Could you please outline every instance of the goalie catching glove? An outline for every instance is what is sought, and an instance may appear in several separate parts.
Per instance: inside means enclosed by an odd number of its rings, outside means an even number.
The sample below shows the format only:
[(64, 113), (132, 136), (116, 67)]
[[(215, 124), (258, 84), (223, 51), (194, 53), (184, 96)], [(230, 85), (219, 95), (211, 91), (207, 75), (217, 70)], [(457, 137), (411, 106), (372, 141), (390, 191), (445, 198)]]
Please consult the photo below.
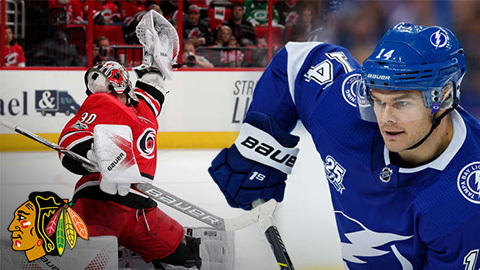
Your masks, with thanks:
[(94, 129), (94, 148), (87, 153), (87, 157), (98, 164), (98, 170), (101, 174), (100, 184), (100, 188), (103, 192), (114, 195), (117, 193), (122, 196), (128, 195), (131, 184), (143, 182), (135, 158), (132, 146), (132, 133), (130, 127), (123, 125), (96, 125)]
[(142, 65), (136, 69), (154, 68), (160, 70), (167, 80), (172, 80), (172, 67), (177, 65), (177, 59), (179, 51), (179, 40), (177, 32), (173, 25), (169, 22), (160, 14), (153, 10), (149, 10), (142, 18), (136, 28), (136, 34), (140, 42), (143, 46), (144, 56)]
[(283, 200), (285, 188), (285, 182), (295, 162), (299, 149), (295, 148), (300, 137), (292, 135), (280, 127), (273, 119), (266, 115), (255, 112), (249, 112), (245, 119), (235, 144), (228, 148), (223, 149), (212, 162), (212, 166), (208, 170), (213, 179), (224, 194), (230, 206), (250, 210), (252, 202), (258, 199), (268, 200), (272, 198), (279, 202)]

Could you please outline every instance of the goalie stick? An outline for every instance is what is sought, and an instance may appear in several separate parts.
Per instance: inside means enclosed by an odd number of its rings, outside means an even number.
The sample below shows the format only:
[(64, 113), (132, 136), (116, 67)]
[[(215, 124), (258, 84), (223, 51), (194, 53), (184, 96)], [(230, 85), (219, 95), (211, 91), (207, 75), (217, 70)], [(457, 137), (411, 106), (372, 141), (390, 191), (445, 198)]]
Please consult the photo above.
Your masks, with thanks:
[[(177, 210), (219, 230), (230, 231), (238, 230), (249, 226), (272, 215), (275, 210), (277, 202), (273, 199), (248, 212), (233, 218), (225, 219), (184, 200), (156, 186), (146, 183), (136, 184), (137, 188), (150, 196), (154, 200), (171, 207)], [(41, 137), (0, 117), (0, 125), (1, 125), (18, 133), (42, 144), (71, 158), (75, 160), (95, 167), (96, 163), (80, 155)]]
[[(260, 220), (260, 225), (263, 231), (266, 238), (269, 243), (279, 267), (280, 270), (294, 270), (294, 268), (285, 246), (278, 230), (274, 223), (273, 216), (269, 215), (264, 218)], [(252, 203), (253, 210), (261, 206), (264, 202), (262, 199), (258, 199)]]

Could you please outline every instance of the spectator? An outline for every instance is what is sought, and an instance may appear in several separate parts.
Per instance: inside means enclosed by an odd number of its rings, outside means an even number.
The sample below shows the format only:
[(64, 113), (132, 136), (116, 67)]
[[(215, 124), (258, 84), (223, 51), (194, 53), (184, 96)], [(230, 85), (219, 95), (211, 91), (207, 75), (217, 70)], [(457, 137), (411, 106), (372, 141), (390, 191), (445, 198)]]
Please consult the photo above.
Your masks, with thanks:
[(147, 11), (143, 0), (125, 0), (120, 7), (120, 11), (121, 17), (123, 21), (124, 27), (123, 32), (126, 43), (131, 44), (139, 44), (138, 39), (135, 32), (136, 27), (145, 13)]
[(8, 66), (12, 66), (25, 67), (25, 58), (24, 53), (22, 47), (17, 44), (14, 43), (13, 38), (13, 28), (10, 26), (6, 26), (5, 31), (5, 44), (3, 49), (2, 47), (2, 51), (5, 61), (5, 65)]
[(33, 61), (35, 66), (79, 66), (80, 62), (78, 51), (75, 48), (75, 47), (69, 44), (66, 33), (62, 31), (58, 31), (54, 33), (54, 37), (48, 39), (37, 47), (31, 57), (32, 61)]
[(154, 10), (163, 16), (164, 15), (159, 5), (154, 3), (150, 5), (149, 5), (147, 9), (147, 12), (153, 9)]
[[(245, 8), (245, 14), (244, 16), (254, 27), (259, 26), (268, 26), (268, 15), (269, 5), (267, 0), (246, 0), (242, 3)], [(272, 25), (275, 26), (279, 24), (279, 14), (277, 9), (273, 5), (272, 9), (273, 9)]]
[(146, 12), (146, 8), (143, 0), (124, 0), (120, 6), (120, 14), (122, 19), (124, 23), (127, 27), (133, 22), (136, 21), (137, 23)]
[(215, 43), (215, 47), (228, 47), (228, 44), (231, 38), (232, 36), (233, 38), (233, 33), (232, 29), (228, 26), (226, 25), (222, 25), (218, 31), (217, 34), (216, 42)]
[(196, 53), (196, 49), (193, 41), (188, 39), (184, 42), (183, 50), (183, 54), (182, 61), (184, 66), (189, 67), (195, 67), (212, 68), (215, 66), (207, 60), (204, 56), (198, 55)]
[(228, 50), (224, 51), (221, 52), (221, 57), (220, 59), (223, 66), (232, 67), (241, 67), (244, 56), (244, 54), (240, 51), (238, 42), (235, 37), (232, 36), (229, 41), (228, 44)]
[(299, 20), (300, 15), (302, 11), (306, 8), (306, 4), (308, 4), (304, 1), (296, 0), (281, 0), (276, 3), (275, 7), (276, 7), (280, 15), (280, 19), (279, 23), (285, 26), (286, 27), (291, 27), (296, 24)]
[(233, 36), (237, 39), (240, 45), (241, 46), (254, 45), (256, 36), (253, 26), (250, 22), (243, 18), (245, 12), (243, 7), (240, 3), (236, 3), (232, 5), (231, 11), (231, 18), (224, 22), (224, 24), (230, 27), (233, 32)]
[(195, 5), (191, 5), (188, 10), (186, 19), (184, 21), (183, 37), (185, 38), (192, 39), (196, 47), (202, 46), (206, 46), (210, 45), (211, 41), (211, 34), (208, 23), (200, 18), (200, 12), (199, 7)]
[(312, 12), (310, 8), (306, 7), (302, 12), (298, 23), (292, 26), (290, 41), (306, 41), (306, 39), (309, 33), (314, 29), (312, 24), (313, 18)]
[(84, 14), (82, 4), (80, 0), (49, 0), (49, 8), (61, 8), (65, 9), (67, 18), (66, 24), (68, 25), (77, 24), (86, 24), (87, 22), (84, 18)]
[[(159, 4), (162, 11), (163, 11), (165, 19), (170, 19), (173, 17), (175, 17), (175, 15), (178, 9), (178, 0), (162, 0), (160, 4)], [(189, 10), (190, 3), (187, 1), (183, 0), (183, 10), (185, 11)]]
[(104, 36), (102, 36), (98, 38), (96, 42), (96, 46), (93, 51), (93, 62), (94, 64), (101, 61), (117, 61), (115, 54), (115, 51), (111, 48), (110, 43), (108, 38)]
[(97, 1), (93, 1), (93, 4), (94, 24), (111, 24), (121, 22), (121, 15), (118, 10), (118, 6), (113, 1), (105, 0), (95, 0)]
[[(95, 43), (95, 47), (93, 48), (92, 57), (93, 59), (92, 63), (94, 64), (101, 61), (117, 61), (116, 54), (112, 47), (111, 49), (110, 43), (108, 38), (104, 36), (100, 36)], [(87, 55), (85, 55), (81, 63), (82, 66), (87, 66), (88, 64), (88, 60)]]
[(256, 40), (256, 44), (257, 48), (254, 49), (252, 53), (252, 66), (257, 67), (266, 67), (268, 64), (268, 46), (267, 39), (264, 37), (257, 37)]

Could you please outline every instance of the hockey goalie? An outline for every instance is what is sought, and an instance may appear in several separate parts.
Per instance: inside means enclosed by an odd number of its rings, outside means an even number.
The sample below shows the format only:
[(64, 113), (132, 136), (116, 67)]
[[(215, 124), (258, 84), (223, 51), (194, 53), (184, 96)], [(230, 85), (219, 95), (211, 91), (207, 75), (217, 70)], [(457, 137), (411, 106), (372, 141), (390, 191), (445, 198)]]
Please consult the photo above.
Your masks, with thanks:
[(74, 209), (84, 220), (91, 236), (113, 235), (117, 237), (119, 245), (140, 256), (147, 263), (151, 262), (156, 269), (164, 269), (174, 265), (183, 269), (200, 269), (202, 262), (199, 254), (201, 238), (187, 235), (182, 225), (159, 209), (154, 201), (135, 187), (135, 183), (152, 183), (155, 174), (157, 161), (156, 135), (158, 128), (157, 118), (160, 114), (167, 92), (164, 88), (164, 81), (172, 78), (172, 67), (176, 62), (179, 46), (178, 36), (173, 26), (162, 16), (154, 11), (147, 12), (137, 27), (137, 35), (143, 46), (144, 56), (142, 65), (134, 69), (138, 79), (134, 87), (131, 82), (128, 71), (115, 61), (98, 62), (86, 72), (84, 78), (88, 96), (76, 114), (66, 125), (61, 133), (59, 145), (79, 154), (95, 162), (99, 166), (89, 166), (78, 162), (66, 156), (59, 154), (63, 166), (72, 172), (83, 176), (76, 184), (73, 199)]

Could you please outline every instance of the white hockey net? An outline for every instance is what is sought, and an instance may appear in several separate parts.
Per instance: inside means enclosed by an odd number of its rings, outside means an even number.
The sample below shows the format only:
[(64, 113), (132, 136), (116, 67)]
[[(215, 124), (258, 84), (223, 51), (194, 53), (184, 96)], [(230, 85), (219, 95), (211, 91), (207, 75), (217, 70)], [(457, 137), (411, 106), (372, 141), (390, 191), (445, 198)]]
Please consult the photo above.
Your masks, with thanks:
[(179, 51), (179, 40), (177, 32), (170, 22), (167, 21), (164, 17), (154, 10), (151, 10), (145, 14), (139, 23), (136, 28), (136, 34), (141, 44), (143, 45), (144, 53), (143, 65), (146, 67), (156, 67), (160, 69), (167, 79), (172, 79), (172, 66), (177, 64), (177, 59)]

